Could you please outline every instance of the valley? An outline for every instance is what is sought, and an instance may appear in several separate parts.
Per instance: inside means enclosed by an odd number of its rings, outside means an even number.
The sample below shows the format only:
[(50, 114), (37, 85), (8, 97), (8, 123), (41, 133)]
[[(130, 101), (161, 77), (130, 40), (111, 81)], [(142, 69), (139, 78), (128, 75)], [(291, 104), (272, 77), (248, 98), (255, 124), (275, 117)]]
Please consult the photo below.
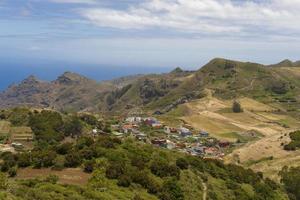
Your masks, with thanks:
[[(164, 195), (173, 194), (168, 184), (177, 185), (182, 195), (195, 200), (199, 195), (206, 199), (212, 198), (225, 199), (232, 196), (238, 197), (245, 195), (252, 199), (262, 195), (260, 186), (267, 190), (274, 186), (276, 199), (287, 199), (280, 184), (282, 177), (289, 171), (282, 171), (285, 166), (292, 167), (300, 167), (300, 151), (296, 149), (288, 151), (283, 148), (291, 141), (289, 133), (300, 129), (300, 68), (298, 64), (286, 66), (286, 61), (271, 66), (216, 58), (212, 60), (197, 71), (187, 71), (177, 68), (169, 73), (161, 74), (136, 75), (98, 83), (78, 74), (67, 72), (50, 82), (40, 81), (32, 75), (17, 85), (12, 86), (0, 94), (0, 134), (2, 157), (0, 164), (2, 171), (8, 173), (16, 183), (38, 179), (40, 184), (64, 184), (87, 188), (103, 199), (118, 198), (124, 199), (133, 198), (137, 193), (148, 199), (160, 199)], [(146, 175), (141, 181), (132, 172), (138, 169), (143, 171)], [(230, 188), (233, 181), (237, 188)], [(125, 168), (120, 166), (119, 159), (124, 164)], [(238, 111), (233, 107), (238, 103)], [(101, 185), (101, 181), (105, 181), (105, 186)], [(236, 170), (237, 175), (229, 170)]]

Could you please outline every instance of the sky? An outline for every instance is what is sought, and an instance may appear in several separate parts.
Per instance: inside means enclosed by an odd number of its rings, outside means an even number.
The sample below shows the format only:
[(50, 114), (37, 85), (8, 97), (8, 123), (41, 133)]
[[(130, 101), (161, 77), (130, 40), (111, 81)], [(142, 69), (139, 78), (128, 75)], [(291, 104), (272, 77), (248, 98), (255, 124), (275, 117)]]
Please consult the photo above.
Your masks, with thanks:
[(52, 79), (60, 73), (70, 70), (80, 72), (98, 80), (107, 79), (132, 73), (163, 72), (179, 66), (185, 69), (197, 69), (213, 58), (217, 57), (268, 64), (275, 63), (285, 59), (300, 60), (300, 25), (300, 0), (0, 0), (0, 89), (7, 86), (10, 82), (18, 81), (28, 74), (36, 74), (44, 79)]

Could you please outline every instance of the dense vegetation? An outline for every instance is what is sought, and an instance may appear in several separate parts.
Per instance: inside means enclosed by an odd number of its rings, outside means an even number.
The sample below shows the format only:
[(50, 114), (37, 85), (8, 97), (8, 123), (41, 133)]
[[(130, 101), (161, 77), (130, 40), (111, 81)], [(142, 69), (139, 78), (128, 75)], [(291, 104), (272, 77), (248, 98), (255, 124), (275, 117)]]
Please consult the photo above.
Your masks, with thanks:
[(289, 134), (291, 141), (290, 143), (285, 145), (284, 148), (286, 150), (290, 151), (294, 151), (299, 148), (300, 148), (300, 130), (292, 132)]
[[(101, 122), (91, 115), (85, 114), (62, 114), (57, 112), (44, 110), (40, 112), (21, 109), (24, 114), (22, 118), (22, 125), (30, 126), (33, 130), (35, 135), (34, 148), (30, 151), (26, 151), (15, 154), (3, 152), (0, 156), (0, 199), (41, 200), (55, 199), (59, 200), (70, 199), (96, 199), (131, 199), (136, 200), (140, 199), (183, 200), (197, 200), (202, 197), (203, 193), (207, 193), (208, 199), (216, 200), (223, 199), (253, 200), (278, 199), (287, 199), (280, 185), (268, 179), (264, 179), (262, 174), (234, 165), (225, 165), (222, 161), (214, 160), (204, 160), (200, 158), (158, 148), (142, 143), (137, 142), (130, 137), (124, 140), (109, 136), (104, 134), (94, 137), (85, 133), (84, 129), (97, 127), (104, 132), (110, 132), (109, 123), (115, 123), (111, 120)], [(25, 180), (13, 180), (7, 177), (17, 176), (19, 168), (50, 168), (54, 170), (61, 170), (65, 168), (79, 168), (92, 175), (87, 185), (74, 186), (59, 184), (59, 177), (51, 176), (43, 179)], [(15, 113), (8, 111), (2, 111), (3, 119), (12, 120)], [(74, 139), (68, 141), (64, 140), (67, 136)], [(203, 191), (206, 186), (207, 190)]]
[(286, 190), (288, 193), (290, 199), (292, 200), (296, 200), (300, 199), (300, 167), (291, 167), (293, 168), (284, 167), (280, 174), (282, 178), (281, 181), (284, 185)]
[[(113, 189), (108, 188), (110, 184), (114, 183), (112, 187), (118, 187), (130, 190), (137, 187), (148, 192), (145, 194), (164, 200), (173, 200), (194, 199), (189, 194), (190, 190), (201, 192), (204, 189), (196, 183), (204, 183), (209, 185), (208, 194), (211, 199), (224, 199), (230, 197), (230, 199), (277, 199), (282, 191), (276, 183), (268, 179), (264, 180), (262, 174), (247, 170), (235, 165), (225, 165), (219, 161), (207, 161), (196, 157), (188, 156), (155, 148), (151, 146), (137, 143), (130, 139), (123, 142), (118, 139), (106, 136), (102, 136), (95, 140), (89, 137), (79, 137), (76, 142), (72, 143), (57, 144), (36, 146), (31, 153), (27, 152), (14, 155), (10, 153), (6, 153), (1, 155), (3, 162), (0, 169), (4, 172), (8, 171), (9, 175), (14, 176), (18, 167), (28, 167), (30, 166), (35, 168), (50, 167), (56, 170), (60, 170), (65, 167), (81, 167), (87, 173), (92, 173), (92, 177), (87, 187), (83, 191), (76, 187), (57, 185), (52, 181), (22, 181), (17, 183), (16, 189), (11, 192), (16, 197), (27, 199), (50, 199), (52, 192), (56, 192), (57, 199), (77, 198), (70, 196), (73, 190), (78, 195), (78, 199), (101, 199), (97, 191), (104, 191)], [(216, 181), (226, 189), (225, 193), (220, 192), (215, 186), (214, 181)], [(193, 186), (186, 187), (191, 178), (197, 180)], [(34, 192), (44, 189), (45, 197), (42, 197)], [(245, 186), (250, 189), (251, 192), (245, 189)], [(49, 191), (46, 194), (46, 187)], [(15, 168), (14, 172), (10, 171)]]

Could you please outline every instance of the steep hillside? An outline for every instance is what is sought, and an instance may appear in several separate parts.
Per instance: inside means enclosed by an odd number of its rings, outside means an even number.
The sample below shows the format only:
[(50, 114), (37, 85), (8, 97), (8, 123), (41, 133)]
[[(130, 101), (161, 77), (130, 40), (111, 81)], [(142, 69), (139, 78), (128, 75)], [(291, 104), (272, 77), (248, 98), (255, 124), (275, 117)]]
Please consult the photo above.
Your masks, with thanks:
[(55, 81), (49, 82), (41, 81), (33, 76), (31, 76), (26, 79), (19, 84), (11, 86), (7, 90), (0, 94), (0, 107), (4, 108), (4, 107), (29, 106), (33, 107), (52, 108), (60, 110), (72, 110), (76, 111), (81, 110), (88, 110), (94, 107), (96, 102), (100, 101), (106, 93), (114, 89), (113, 85), (106, 83), (100, 84), (95, 81), (74, 73), (67, 72), (62, 75), (58, 77)]
[(26, 79), (18, 85), (12, 86), (0, 94), (0, 107), (12, 107), (22, 105), (79, 111), (80, 110), (119, 112), (123, 113), (129, 112), (135, 109), (139, 109), (153, 112), (158, 111), (162, 113), (167, 113), (181, 104), (207, 96), (205, 89), (209, 89), (215, 97), (226, 100), (245, 96), (266, 104), (274, 106), (283, 111), (289, 112), (294, 115), (299, 115), (300, 99), (300, 67), (297, 67), (299, 62), (284, 61), (272, 66), (267, 66), (255, 63), (233, 61), (224, 59), (216, 58), (211, 61), (197, 71), (184, 71), (178, 67), (170, 73), (130, 76), (99, 83), (76, 74), (68, 72), (59, 77), (57, 80), (50, 82), (45, 82), (38, 80), (32, 76)]

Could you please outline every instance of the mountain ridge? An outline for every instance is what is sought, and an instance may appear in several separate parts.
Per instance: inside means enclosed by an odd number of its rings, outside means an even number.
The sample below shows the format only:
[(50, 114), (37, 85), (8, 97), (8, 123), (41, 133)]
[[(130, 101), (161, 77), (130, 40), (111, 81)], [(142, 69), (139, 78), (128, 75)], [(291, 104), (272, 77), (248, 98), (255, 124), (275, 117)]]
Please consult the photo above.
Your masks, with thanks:
[(235, 61), (222, 58), (214, 58), (198, 70), (194, 71), (185, 71), (178, 67), (168, 73), (160, 74), (156, 74), (134, 75), (106, 81), (98, 82), (76, 73), (70, 72), (66, 72), (61, 75), (55, 80), (49, 82), (40, 80), (36, 77), (31, 75), (18, 84), (10, 87), (0, 93), (0, 107), (3, 108), (23, 105), (27, 105), (39, 107), (49, 107), (60, 110), (65, 109), (79, 111), (85, 110), (94, 111), (106, 111), (129, 110), (137, 107), (155, 110), (169, 110), (176, 105), (205, 95), (203, 90), (208, 89), (214, 91), (215, 95), (221, 98), (233, 98), (238, 95), (253, 96), (259, 96), (263, 92), (279, 94), (280, 93), (290, 93), (298, 99), (296, 92), (299, 91), (300, 84), (298, 79), (297, 66), (295, 61), (290, 68), (292, 62), (288, 60), (272, 65), (265, 65), (257, 63)]

